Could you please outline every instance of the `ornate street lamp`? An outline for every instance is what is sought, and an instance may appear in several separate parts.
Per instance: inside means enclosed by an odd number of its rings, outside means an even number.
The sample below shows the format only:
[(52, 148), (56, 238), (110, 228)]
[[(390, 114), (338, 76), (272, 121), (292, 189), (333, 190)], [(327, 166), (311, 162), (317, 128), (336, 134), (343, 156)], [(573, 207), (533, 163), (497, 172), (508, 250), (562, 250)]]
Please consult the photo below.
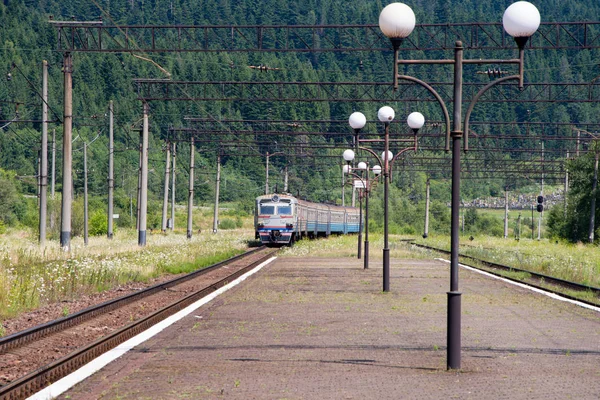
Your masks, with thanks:
[[(465, 115), (464, 129), (465, 149), (468, 150), (468, 134), (470, 114), (481, 95), (495, 85), (510, 80), (517, 79), (519, 87), (523, 89), (524, 47), (528, 39), (539, 28), (540, 16), (536, 7), (525, 1), (518, 1), (507, 8), (503, 17), (503, 27), (516, 41), (519, 51), (519, 59), (497, 59), (491, 60), (481, 59), (463, 60), (463, 46), (461, 41), (455, 42), (455, 59), (437, 60), (398, 60), (399, 49), (403, 39), (410, 35), (415, 26), (415, 19), (413, 11), (403, 3), (394, 3), (385, 7), (380, 14), (379, 23), (381, 30), (390, 40), (394, 49), (394, 88), (397, 88), (399, 79), (416, 83), (428, 90), (436, 99), (442, 108), (446, 123), (446, 150), (450, 150), (450, 138), (452, 142), (452, 183), (450, 292), (448, 292), (447, 369), (459, 369), (461, 341), (460, 334), (461, 302), (458, 284), (459, 217), (460, 197), (460, 142), (463, 136), (462, 121), (462, 96), (463, 64), (517, 64), (519, 69), (519, 74), (500, 78), (483, 87), (474, 97)], [(454, 75), (453, 123), (451, 128), (448, 110), (440, 95), (428, 84), (421, 80), (411, 76), (398, 74), (399, 64), (407, 65), (424, 64), (437, 64), (454, 65)]]
[[(397, 139), (393, 142), (411, 142), (412, 146), (400, 150), (395, 156), (389, 149), (389, 126), (395, 115), (394, 110), (388, 106), (383, 106), (378, 111), (378, 119), (384, 123), (384, 150), (380, 158), (372, 149), (358, 146), (358, 149), (367, 151), (372, 154), (383, 167), (377, 165), (372, 168), (376, 176), (375, 181), (383, 175), (384, 187), (384, 237), (383, 260), (383, 291), (386, 292), (390, 290), (389, 238), (388, 231), (388, 223), (389, 185), (393, 161), (404, 152), (408, 150), (417, 150), (417, 133), (424, 123), (424, 119), (423, 115), (417, 112), (411, 114), (407, 120), (408, 125), (414, 131), (414, 138), (409, 140), (405, 139)], [(346, 162), (350, 163), (354, 158), (354, 151), (350, 150), (345, 150), (343, 156)], [(366, 229), (365, 250), (365, 268), (368, 268), (368, 232)], [(381, 142), (381, 139), (363, 139), (357, 138), (357, 142)], [(367, 199), (369, 193), (367, 190)]]

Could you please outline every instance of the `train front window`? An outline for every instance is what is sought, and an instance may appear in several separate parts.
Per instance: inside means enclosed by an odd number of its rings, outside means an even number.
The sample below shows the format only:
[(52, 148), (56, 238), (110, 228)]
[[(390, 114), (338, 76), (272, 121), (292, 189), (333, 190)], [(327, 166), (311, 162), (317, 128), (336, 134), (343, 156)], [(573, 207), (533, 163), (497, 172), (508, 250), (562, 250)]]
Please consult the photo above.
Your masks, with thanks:
[(292, 215), (292, 207), (290, 206), (278, 206), (278, 214), (281, 215)]
[(260, 208), (260, 214), (263, 215), (274, 215), (275, 213), (275, 206), (271, 205), (261, 205)]

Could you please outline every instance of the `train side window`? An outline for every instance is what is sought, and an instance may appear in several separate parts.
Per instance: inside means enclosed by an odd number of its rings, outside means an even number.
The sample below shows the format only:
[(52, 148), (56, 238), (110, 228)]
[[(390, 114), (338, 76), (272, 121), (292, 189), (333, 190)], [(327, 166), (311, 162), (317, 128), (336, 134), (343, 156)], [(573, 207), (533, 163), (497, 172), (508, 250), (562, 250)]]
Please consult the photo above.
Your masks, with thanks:
[(290, 206), (278, 206), (278, 214), (281, 215), (292, 215), (292, 207)]
[(260, 214), (263, 215), (274, 215), (275, 213), (275, 206), (271, 205), (261, 205), (260, 208)]

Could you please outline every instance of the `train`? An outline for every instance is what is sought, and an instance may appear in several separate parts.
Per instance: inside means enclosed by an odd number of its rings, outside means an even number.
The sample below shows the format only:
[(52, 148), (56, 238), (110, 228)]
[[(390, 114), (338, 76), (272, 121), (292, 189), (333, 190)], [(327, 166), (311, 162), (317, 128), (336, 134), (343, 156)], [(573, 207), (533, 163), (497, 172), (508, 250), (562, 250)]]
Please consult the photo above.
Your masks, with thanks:
[(319, 203), (315, 203), (299, 199), (291, 194), (269, 194), (256, 197), (255, 205), (254, 221), (255, 227), (255, 238), (260, 240), (262, 244), (273, 246), (290, 245), (304, 237), (313, 238), (321, 236), (327, 237), (332, 234), (339, 234), (358, 233), (361, 227), (359, 209), (355, 207), (348, 207)]

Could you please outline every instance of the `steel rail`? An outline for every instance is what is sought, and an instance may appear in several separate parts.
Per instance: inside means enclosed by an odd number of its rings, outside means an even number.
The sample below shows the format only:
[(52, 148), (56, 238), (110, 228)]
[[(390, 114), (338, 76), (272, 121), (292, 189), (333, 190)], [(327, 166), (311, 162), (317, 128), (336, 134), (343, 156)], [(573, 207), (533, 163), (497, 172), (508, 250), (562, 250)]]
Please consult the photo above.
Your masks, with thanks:
[(232, 262), (253, 254), (263, 249), (265, 247), (260, 247), (231, 258), (164, 283), (158, 284), (122, 297), (111, 300), (85, 309), (68, 316), (18, 332), (0, 339), (0, 354), (4, 353), (9, 350), (16, 348), (40, 339), (46, 336), (74, 326), (98, 316), (138, 300), (169, 288), (219, 268)]
[[(273, 252), (269, 252), (266, 256), (235, 272), (225, 278), (179, 300), (146, 317), (132, 323), (54, 362), (0, 388), (0, 400), (12, 400), (25, 398), (33, 394), (74, 371), (102, 354), (144, 331), (161, 321), (227, 284), (258, 265), (270, 257)], [(264, 249), (264, 246), (242, 255), (243, 256)]]

